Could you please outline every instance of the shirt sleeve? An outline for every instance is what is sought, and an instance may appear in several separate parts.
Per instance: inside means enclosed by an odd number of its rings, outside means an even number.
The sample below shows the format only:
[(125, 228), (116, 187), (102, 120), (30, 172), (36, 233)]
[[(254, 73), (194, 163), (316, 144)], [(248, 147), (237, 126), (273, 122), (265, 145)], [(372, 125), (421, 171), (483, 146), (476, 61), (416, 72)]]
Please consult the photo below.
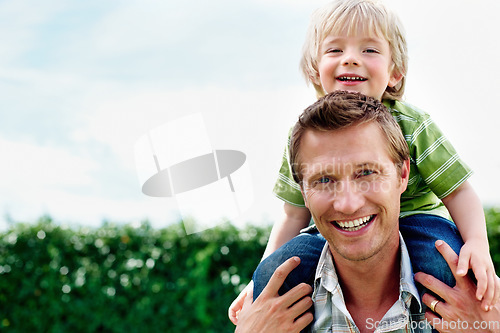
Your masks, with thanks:
[(428, 114), (424, 114), (421, 122), (418, 122), (410, 138), (409, 147), (413, 158), (417, 168), (424, 181), (440, 200), (449, 195), (472, 175), (472, 171), (460, 158), (455, 149)]
[(299, 184), (294, 181), (289, 163), (289, 142), (290, 138), (288, 138), (288, 142), (285, 149), (282, 159), (282, 163), (277, 180), (274, 187), (273, 192), (278, 198), (292, 205), (300, 207), (305, 207), (305, 205)]

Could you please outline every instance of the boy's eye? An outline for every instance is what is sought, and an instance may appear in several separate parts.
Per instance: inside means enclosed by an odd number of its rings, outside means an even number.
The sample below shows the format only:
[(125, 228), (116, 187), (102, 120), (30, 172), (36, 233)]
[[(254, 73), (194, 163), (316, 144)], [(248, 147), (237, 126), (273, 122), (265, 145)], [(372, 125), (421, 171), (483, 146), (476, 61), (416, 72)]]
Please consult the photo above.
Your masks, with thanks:
[(377, 50), (373, 48), (368, 48), (364, 51), (367, 53), (379, 53), (378, 50)]
[(340, 49), (329, 49), (328, 48), (327, 53), (340, 53), (343, 51)]

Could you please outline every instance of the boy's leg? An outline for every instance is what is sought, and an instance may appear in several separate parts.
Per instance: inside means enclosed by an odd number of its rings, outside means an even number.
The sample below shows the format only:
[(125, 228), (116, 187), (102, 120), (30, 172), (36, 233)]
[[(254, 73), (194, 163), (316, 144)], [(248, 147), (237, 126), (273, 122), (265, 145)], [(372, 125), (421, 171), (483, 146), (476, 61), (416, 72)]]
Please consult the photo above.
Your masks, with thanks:
[(300, 283), (305, 282), (312, 285), (318, 261), (326, 241), (314, 227), (314, 229), (300, 234), (279, 248), (260, 263), (253, 275), (254, 288), (253, 295), (254, 300), (258, 297), (268, 282), (274, 272), (278, 266), (288, 259), (294, 256), (300, 257), (301, 261), (300, 265), (289, 274), (279, 291), (280, 296)]
[(435, 248), (435, 241), (440, 239), (449, 244), (458, 255), (463, 244), (462, 239), (455, 224), (447, 219), (434, 215), (418, 214), (400, 219), (400, 230), (408, 249), (414, 272), (422, 271), (435, 277), (451, 287), (455, 287), (455, 279), (445, 260)]

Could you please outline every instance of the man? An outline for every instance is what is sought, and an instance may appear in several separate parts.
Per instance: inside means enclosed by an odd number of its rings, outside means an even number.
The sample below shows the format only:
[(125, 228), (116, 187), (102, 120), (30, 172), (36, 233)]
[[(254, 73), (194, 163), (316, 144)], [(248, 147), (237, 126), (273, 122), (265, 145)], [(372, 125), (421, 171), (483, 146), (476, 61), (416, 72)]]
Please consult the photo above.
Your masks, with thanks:
[[(356, 93), (337, 92), (320, 99), (303, 113), (294, 129), (290, 146), (290, 160), (294, 176), (301, 185), (304, 198), (318, 229), (327, 241), (318, 265), (312, 298), (316, 315), (311, 331), (356, 332), (372, 332), (376, 329), (382, 332), (430, 332), (430, 327), (425, 320), (418, 294), (413, 279), (409, 257), (404, 242), (400, 236), (398, 225), (400, 195), (406, 188), (409, 172), (409, 160), (408, 147), (395, 120), (378, 101)], [(291, 260), (280, 267), (263, 294), (251, 306), (246, 302), (238, 320), (237, 332), (269, 331), (298, 332), (312, 321), (311, 313), (300, 316), (311, 304), (311, 299), (305, 295), (311, 290), (307, 285), (299, 285), (283, 296), (278, 296), (277, 292), (287, 273), (298, 264)], [(428, 295), (424, 300), (445, 320), (454, 318), (450, 313), (457, 314), (458, 303), (435, 300)], [(436, 282), (421, 275), (419, 281), (438, 292), (447, 291), (442, 285), (437, 291)], [(485, 317), (480, 313), (474, 318), (469, 312), (455, 319), (471, 320)], [(488, 318), (499, 319), (496, 307)]]

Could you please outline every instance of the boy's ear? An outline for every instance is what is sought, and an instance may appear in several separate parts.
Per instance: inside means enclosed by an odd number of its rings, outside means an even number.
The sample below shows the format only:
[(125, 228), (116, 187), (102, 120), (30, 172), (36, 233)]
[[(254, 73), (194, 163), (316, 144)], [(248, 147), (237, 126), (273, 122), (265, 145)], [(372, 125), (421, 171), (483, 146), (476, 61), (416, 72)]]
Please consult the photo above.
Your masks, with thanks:
[(321, 82), (320, 79), (319, 74), (315, 74), (317, 75), (309, 75), (309, 81), (318, 86), (321, 86)]
[(403, 74), (400, 73), (399, 70), (395, 69), (393, 69), (389, 81), (388, 86), (392, 88), (396, 86), (402, 79), (403, 78)]

